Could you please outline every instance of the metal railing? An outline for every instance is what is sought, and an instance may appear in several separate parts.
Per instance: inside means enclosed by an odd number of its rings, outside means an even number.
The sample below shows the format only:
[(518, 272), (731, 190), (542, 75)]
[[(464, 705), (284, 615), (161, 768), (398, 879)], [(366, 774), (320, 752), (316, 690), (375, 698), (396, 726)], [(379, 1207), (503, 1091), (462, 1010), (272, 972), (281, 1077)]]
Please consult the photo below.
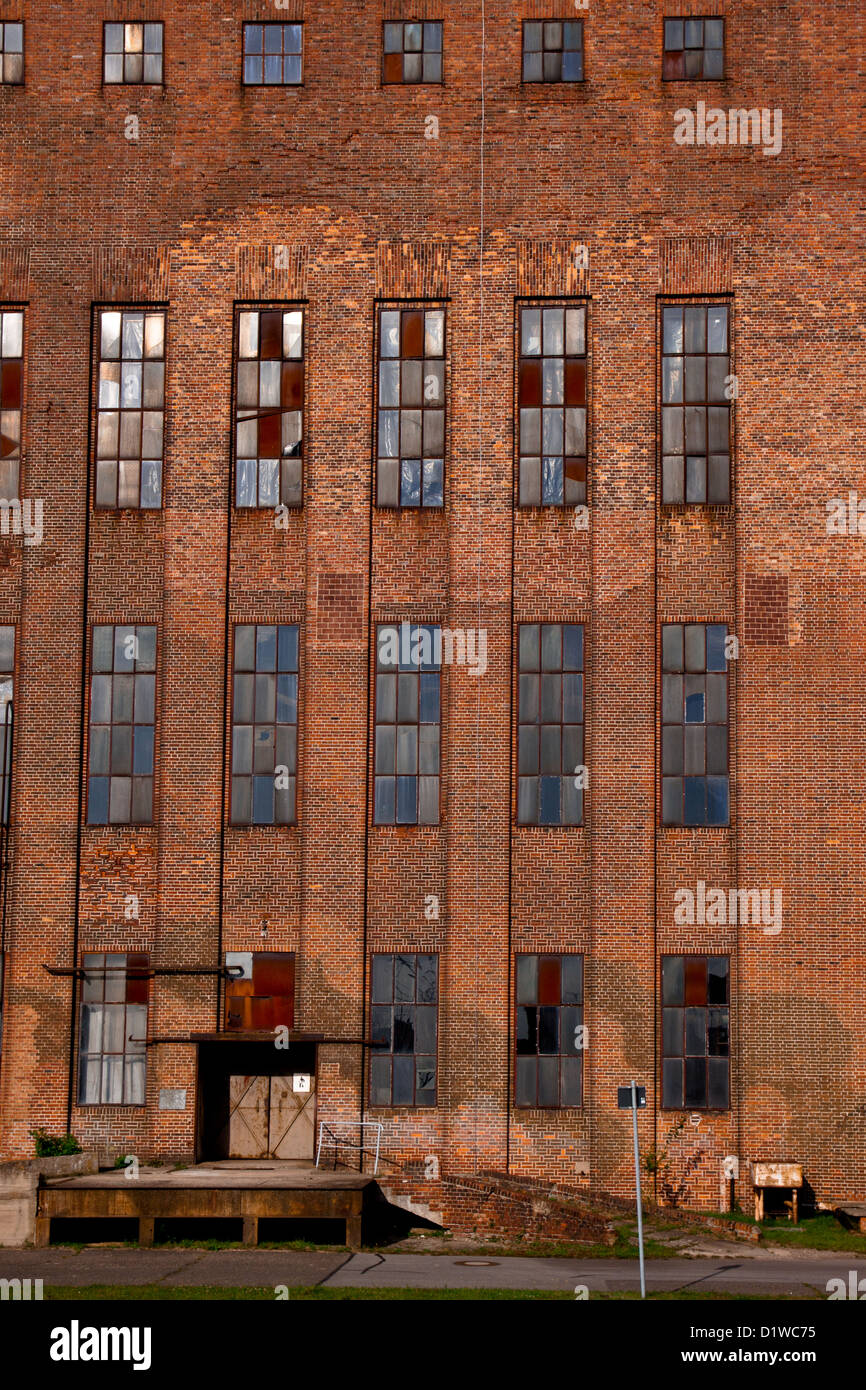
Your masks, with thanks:
[[(334, 1149), (334, 1168), (339, 1161), (339, 1150), (341, 1143), (348, 1151), (359, 1153), (359, 1172), (363, 1165), (363, 1155), (368, 1153), (374, 1156), (373, 1176), (377, 1175), (383, 1129), (383, 1123), (368, 1121), (353, 1122), (347, 1121), (332, 1122), (337, 1128), (360, 1129), (361, 1133), (358, 1142), (335, 1134), (333, 1129), (323, 1121), (320, 1121), (316, 1157), (316, 1167), (320, 1167), (320, 1159), (323, 1149)], [(364, 1147), (364, 1131), (369, 1128), (376, 1131), (375, 1149)]]

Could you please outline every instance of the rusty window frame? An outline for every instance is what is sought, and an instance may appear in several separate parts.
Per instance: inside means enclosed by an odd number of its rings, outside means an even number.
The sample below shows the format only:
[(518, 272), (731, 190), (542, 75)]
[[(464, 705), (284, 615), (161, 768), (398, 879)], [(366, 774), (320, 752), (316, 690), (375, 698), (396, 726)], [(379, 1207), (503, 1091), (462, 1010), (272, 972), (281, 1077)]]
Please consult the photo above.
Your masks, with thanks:
[(445, 300), (424, 301), (387, 300), (376, 306), (375, 430), (376, 506), (389, 509), (436, 510), (444, 509), (448, 447), (448, 314)]
[[(304, 21), (276, 21), (255, 20), (242, 22), (242, 85), (252, 87), (282, 87), (303, 85)], [(266, 77), (268, 58), (280, 60), (280, 78), (277, 82)], [(267, 52), (266, 30), (279, 30), (280, 48)], [(299, 30), (299, 48), (287, 47), (288, 30)], [(260, 48), (254, 49), (249, 46), (254, 37), (254, 31), (260, 31)], [(260, 76), (254, 75), (256, 61), (260, 62)], [(286, 76), (296, 68), (293, 60), (297, 60), (297, 76)]]
[[(167, 314), (166, 305), (137, 304), (95, 305), (94, 359), (93, 368), (94, 510), (156, 511), (162, 509), (165, 451), (166, 394), (165, 390)], [(137, 322), (141, 323), (141, 342), (137, 343)], [(116, 332), (112, 319), (119, 320)]]
[[(584, 764), (585, 700), (585, 628), (583, 623), (523, 623), (518, 625), (517, 818), (518, 826), (578, 826), (583, 824), (584, 792), (575, 785), (576, 769)], [(573, 716), (576, 691), (579, 717), (565, 718), (566, 697)], [(549, 813), (555, 798), (558, 818), (542, 817), (546, 809)], [(531, 814), (525, 814), (531, 796)], [(570, 649), (566, 663), (566, 641)], [(559, 770), (551, 770), (554, 762)]]
[[(231, 726), (231, 825), (296, 825), (300, 665), (300, 624), (235, 624), (233, 635)], [(271, 812), (269, 817), (256, 816), (257, 798), (264, 790), (263, 783), (270, 783)], [(270, 759), (266, 745), (262, 745), (262, 755), (257, 756), (257, 737), (271, 733), (273, 741)], [(276, 768), (287, 767), (285, 788), (276, 788)], [(250, 731), (248, 759), (241, 746), (241, 730)], [(239, 719), (239, 709), (250, 706), (252, 719)], [(240, 681), (251, 681), (249, 697), (243, 697)], [(267, 650), (269, 633), (273, 633), (273, 666)], [(269, 705), (273, 696), (273, 718), (260, 709), (260, 704)], [(252, 644), (251, 658), (239, 650), (243, 642)], [(256, 764), (270, 761), (268, 772), (256, 771)], [(238, 764), (249, 762), (249, 770), (238, 771)], [(249, 792), (249, 807), (238, 804)]]
[[(272, 510), (279, 505), (294, 508), (303, 506), (306, 372), (306, 308), (296, 301), (244, 301), (235, 306), (233, 410), (234, 507), (239, 511)], [(274, 319), (281, 315), (280, 355), (272, 355)], [(244, 320), (255, 317), (255, 352), (251, 351), (251, 325)], [(262, 357), (264, 319), (268, 332), (267, 357)], [(264, 371), (279, 363), (279, 372)], [(245, 370), (257, 363), (255, 374)], [(250, 451), (254, 435), (255, 453)], [(279, 441), (269, 436), (279, 433)], [(269, 399), (262, 403), (263, 392)], [(262, 448), (277, 451), (263, 453)]]
[[(661, 1110), (729, 1110), (731, 1106), (730, 1091), (730, 956), (721, 954), (669, 953), (660, 957), (660, 995), (661, 1029), (659, 1091)], [(710, 999), (711, 962), (715, 964), (717, 981), (723, 978), (723, 998)], [(695, 1034), (701, 1037), (701, 1051), (695, 1046)], [(719, 1095), (718, 1086), (722, 1087), (723, 1099)]]
[[(371, 1108), (413, 1107), (425, 1108), (437, 1105), (439, 976), (439, 958), (436, 952), (374, 952), (371, 957), (370, 982), (370, 1038), (371, 1044), (369, 1082)], [(419, 998), (421, 986), (420, 960), (427, 961), (432, 972), (432, 999)], [(412, 975), (412, 999), (398, 997), (398, 965), (404, 962), (401, 973)], [(415, 1050), (422, 1016), (429, 1035), (432, 1020), (432, 1046), (422, 1051)], [(397, 1059), (411, 1058), (411, 1098), (406, 1076), (397, 1079)], [(412, 1028), (412, 1048), (395, 1046), (399, 1039), (399, 1024)], [(399, 1070), (408, 1073), (410, 1068), (404, 1065)], [(390, 968), (390, 989), (387, 983)], [(408, 1041), (405, 1032), (402, 1041)], [(398, 1011), (404, 1016), (398, 1019)]]
[[(145, 953), (109, 953), (84, 953), (82, 960), (84, 975), (79, 1017), (77, 1100), (80, 1106), (109, 1105), (146, 1106), (146, 1044), (148, 1013), (148, 985), (149, 955)], [(89, 1094), (91, 1065), (95, 1074), (95, 1094)], [(119, 1016), (119, 1023), (111, 1027), (111, 1021)], [(92, 1046), (95, 1030), (97, 1046)]]
[[(87, 775), (87, 825), (152, 825), (156, 737), (157, 627), (152, 624), (95, 624), (91, 629)], [(132, 692), (126, 699), (129, 717), (115, 717), (124, 689)], [(109, 718), (94, 719), (94, 713), (102, 711), (107, 696)], [(129, 729), (129, 756), (119, 732)], [(131, 657), (125, 654), (130, 638), (135, 638)], [(128, 781), (129, 809), (122, 811)], [(106, 633), (110, 633), (110, 658), (107, 649)], [(149, 712), (150, 718), (135, 718)]]
[[(515, 441), (517, 484), (518, 507), (567, 507), (586, 504), (589, 448), (589, 398), (588, 301), (583, 297), (534, 298), (518, 300), (515, 330)], [(562, 314), (562, 351), (557, 350), (556, 324)], [(538, 316), (538, 336), (533, 335), (534, 316)], [(569, 441), (573, 447), (570, 453), (565, 450)]]
[[(373, 818), (374, 825), (434, 826), (440, 824), (442, 695), (441, 686), (441, 629), (438, 625), (382, 623), (376, 627), (376, 664), (375, 668)], [(400, 656), (396, 665), (382, 660), (383, 640), (387, 643), (389, 633), (396, 633)], [(431, 660), (422, 661), (423, 647), (419, 645), (417, 662), (410, 659), (417, 634), (429, 633)], [(436, 771), (422, 771), (422, 764), (435, 765)], [(408, 630), (409, 660), (405, 660)]]
[(660, 300), (659, 325), (659, 419), (660, 497), (662, 506), (729, 506), (731, 495), (733, 413), (730, 394), (732, 306), (729, 298), (670, 298)]
[[(725, 47), (726, 29), (725, 18), (720, 15), (680, 15), (663, 17), (663, 54), (662, 81), (720, 81), (725, 79)], [(708, 32), (707, 23), (721, 27), (720, 36), (716, 26)], [(714, 41), (708, 44), (708, 37)]]
[(23, 443), (23, 428), (26, 309), (24, 305), (0, 304), (0, 498), (9, 501), (19, 498), (20, 471)]
[[(522, 46), (521, 80), (524, 85), (570, 84), (584, 82), (584, 25), (582, 19), (560, 18), (544, 19), (524, 19), (522, 23)], [(571, 61), (565, 62), (568, 54)], [(563, 74), (568, 67), (568, 75)], [(536, 55), (540, 61), (535, 63)]]
[[(442, 85), (444, 81), (444, 27), (442, 21), (409, 20), (383, 21), (382, 64), (382, 85)], [(415, 32), (421, 29), (420, 46), (415, 46)], [(417, 70), (419, 76), (410, 75)]]
[(699, 826), (726, 827), (730, 821), (729, 732), (730, 722), (728, 666), (725, 647), (728, 630), (726, 623), (663, 623), (661, 629), (661, 661), (662, 681), (660, 719), (660, 745), (663, 826)]
[[(21, 21), (0, 21), (0, 85), (24, 85), (25, 23)], [(16, 41), (20, 42), (20, 47), (15, 47)], [(14, 31), (20, 31), (20, 40), (18, 34)]]
[[(103, 53), (102, 76), (103, 86), (164, 86), (165, 48), (164, 22), (138, 19), (118, 21), (103, 21)], [(119, 76), (114, 76), (117, 57), (121, 58)], [(136, 47), (138, 36), (135, 30), (141, 30), (141, 48)], [(119, 36), (113, 32), (122, 27), (123, 33)], [(158, 59), (158, 76), (153, 75)], [(157, 36), (153, 30), (158, 30), (158, 47)], [(116, 45), (120, 37), (120, 47)], [(139, 56), (141, 60), (139, 73)]]
[[(579, 1038), (576, 1029), (583, 1030), (585, 973), (583, 952), (518, 952), (515, 957), (514, 988), (514, 1062), (513, 1089), (515, 1109), (553, 1109), (580, 1108), (583, 1104), (583, 1059), (586, 1038), (582, 1030)], [(541, 1023), (548, 1029), (556, 1028), (556, 1047), (542, 1052)], [(546, 1099), (539, 1099), (543, 1085), (549, 1088)], [(566, 989), (565, 972), (567, 967), (571, 976)], [(542, 1073), (542, 1058), (550, 1063)], [(556, 1100), (549, 1098), (555, 1090)], [(543, 1020), (540, 1012), (547, 1011)]]

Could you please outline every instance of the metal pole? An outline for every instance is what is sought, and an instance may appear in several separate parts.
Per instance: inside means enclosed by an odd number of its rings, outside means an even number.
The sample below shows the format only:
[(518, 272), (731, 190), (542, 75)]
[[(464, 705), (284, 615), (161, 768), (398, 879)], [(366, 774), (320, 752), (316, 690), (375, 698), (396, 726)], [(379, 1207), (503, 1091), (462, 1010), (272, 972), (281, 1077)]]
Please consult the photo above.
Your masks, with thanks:
[(631, 1080), (631, 1100), (633, 1119), (633, 1134), (638, 1229), (640, 1272), (641, 1298), (646, 1299), (642, 1213), (642, 1202), (639, 1157), (637, 1114), (637, 1091), (636, 1082)]

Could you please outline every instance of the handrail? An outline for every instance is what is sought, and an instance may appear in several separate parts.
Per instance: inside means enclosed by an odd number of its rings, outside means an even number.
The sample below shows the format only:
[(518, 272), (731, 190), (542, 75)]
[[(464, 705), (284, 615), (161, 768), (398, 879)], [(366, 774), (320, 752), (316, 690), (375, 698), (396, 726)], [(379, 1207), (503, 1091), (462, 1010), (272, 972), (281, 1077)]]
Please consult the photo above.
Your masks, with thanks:
[[(333, 1148), (335, 1155), (334, 1164), (336, 1168), (340, 1142), (360, 1152), (362, 1167), (364, 1153), (375, 1154), (373, 1174), (377, 1176), (381, 1143), (384, 1127), (381, 1122), (369, 1121), (331, 1121), (338, 1127), (361, 1129), (360, 1143), (354, 1145), (351, 1139), (344, 1139), (335, 1134), (333, 1130), (326, 1122), (320, 1121), (315, 1165), (318, 1169), (323, 1148)], [(364, 1143), (364, 1131), (367, 1127), (376, 1130), (376, 1145), (374, 1150), (365, 1148)], [(332, 1142), (326, 1144), (325, 1139), (326, 1133)]]

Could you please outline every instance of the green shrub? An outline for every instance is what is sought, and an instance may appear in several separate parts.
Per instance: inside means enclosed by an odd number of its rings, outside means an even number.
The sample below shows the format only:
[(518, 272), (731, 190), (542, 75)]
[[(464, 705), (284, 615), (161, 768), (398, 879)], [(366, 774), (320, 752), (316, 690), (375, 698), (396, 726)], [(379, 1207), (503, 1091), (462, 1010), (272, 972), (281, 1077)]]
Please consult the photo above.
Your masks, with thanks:
[(53, 1136), (47, 1133), (44, 1128), (37, 1128), (29, 1131), (35, 1142), (36, 1156), (43, 1157), (60, 1156), (81, 1153), (83, 1149), (73, 1135)]

